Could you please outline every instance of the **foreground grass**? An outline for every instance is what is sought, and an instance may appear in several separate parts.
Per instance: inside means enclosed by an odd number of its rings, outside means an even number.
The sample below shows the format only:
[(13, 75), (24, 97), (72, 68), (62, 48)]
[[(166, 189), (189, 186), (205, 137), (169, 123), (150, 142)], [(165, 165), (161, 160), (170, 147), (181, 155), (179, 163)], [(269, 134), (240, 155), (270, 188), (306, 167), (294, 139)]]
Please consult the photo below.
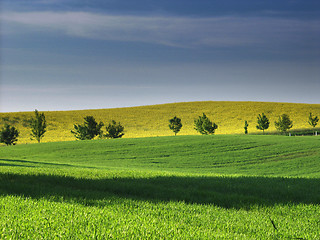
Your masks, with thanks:
[(319, 239), (320, 189), (320, 137), (244, 136), (221, 136), (190, 136), (69, 142), (23, 145), (1, 148), (0, 159), (0, 220), (1, 238), (15, 238), (47, 239), (58, 238), (72, 239), (95, 238), (135, 239), (139, 238), (158, 239)]
[[(228, 134), (243, 133), (244, 121), (247, 120), (249, 124), (249, 133), (257, 132), (256, 125), (257, 115), (263, 112), (267, 115), (270, 121), (270, 128), (265, 132), (270, 132), (275, 131), (274, 123), (282, 113), (288, 114), (293, 121), (293, 129), (302, 129), (309, 128), (308, 117), (310, 112), (319, 116), (320, 112), (320, 104), (273, 103), (267, 102), (217, 102), (210, 101), (206, 102), (195, 102), (177, 103), (157, 105), (125, 108), (72, 111), (58, 111), (44, 112), (48, 123), (48, 130), (43, 139), (44, 142), (75, 140), (75, 137), (69, 132), (73, 129), (73, 125), (83, 123), (83, 118), (88, 115), (94, 116), (97, 121), (109, 122), (113, 119), (120, 122), (125, 128), (125, 138), (159, 136), (170, 136), (174, 134), (168, 127), (168, 120), (175, 116), (181, 117), (183, 126), (179, 135), (195, 135), (199, 134), (194, 130), (194, 119), (204, 113), (219, 126), (217, 130), (217, 134)], [(30, 130), (27, 126), (27, 120), (34, 116), (34, 112), (22, 112), (18, 113), (0, 113), (0, 126), (6, 122), (13, 124), (20, 131), (20, 135), (18, 143), (30, 143)]]
[[(109, 238), (122, 239), (296, 239), (319, 239), (319, 206), (302, 204), (292, 205), (276, 205), (272, 207), (263, 207), (253, 206), (249, 210), (220, 208), (212, 205), (187, 204), (182, 202), (162, 202), (156, 203), (127, 199), (122, 199), (117, 197), (105, 199), (103, 207), (89, 206), (73, 203), (55, 202), (44, 199), (34, 200), (29, 198), (8, 196), (0, 199), (1, 205), (6, 207), (6, 211), (1, 210), (1, 220), (2, 238), (27, 239), (25, 238), (37, 239), (41, 238), (46, 239), (60, 238), (67, 239), (105, 239)], [(270, 218), (274, 220), (277, 230), (273, 228)]]

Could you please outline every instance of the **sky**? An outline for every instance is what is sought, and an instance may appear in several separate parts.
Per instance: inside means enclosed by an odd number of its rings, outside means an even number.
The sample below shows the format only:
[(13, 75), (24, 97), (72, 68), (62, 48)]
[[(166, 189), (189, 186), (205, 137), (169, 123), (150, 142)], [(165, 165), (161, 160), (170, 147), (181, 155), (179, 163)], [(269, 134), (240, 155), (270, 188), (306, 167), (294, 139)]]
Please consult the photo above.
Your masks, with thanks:
[(0, 4), (0, 112), (68, 110), (125, 107), (189, 101), (260, 101), (275, 102), (320, 103), (320, 1), (315, 0), (173, 0), (24, 0), (2, 0)]

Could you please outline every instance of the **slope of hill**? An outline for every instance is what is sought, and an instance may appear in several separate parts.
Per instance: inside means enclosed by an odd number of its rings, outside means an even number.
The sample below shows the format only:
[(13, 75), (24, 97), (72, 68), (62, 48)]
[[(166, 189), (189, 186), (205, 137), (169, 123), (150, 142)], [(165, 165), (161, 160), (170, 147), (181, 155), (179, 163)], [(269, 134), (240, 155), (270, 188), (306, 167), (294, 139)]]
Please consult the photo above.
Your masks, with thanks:
[[(195, 118), (204, 113), (219, 126), (216, 132), (218, 134), (236, 134), (243, 133), (244, 120), (247, 120), (249, 124), (249, 133), (257, 132), (256, 125), (256, 119), (258, 114), (264, 112), (270, 120), (270, 127), (267, 132), (275, 130), (274, 123), (278, 116), (284, 113), (288, 114), (293, 121), (293, 129), (298, 129), (309, 128), (308, 119), (309, 112), (320, 116), (320, 104), (272, 103), (274, 102), (229, 102), (208, 101), (204, 102), (186, 102), (146, 106), (122, 108), (68, 111), (52, 111), (44, 112), (48, 123), (48, 130), (43, 139), (44, 142), (74, 140), (74, 136), (70, 132), (73, 128), (74, 124), (82, 123), (85, 116), (90, 115), (94, 116), (97, 121), (102, 121), (106, 123), (113, 119), (120, 122), (125, 128), (125, 133), (124, 137), (128, 138), (173, 135), (173, 133), (168, 127), (168, 119), (176, 116), (182, 119), (183, 126), (179, 135), (191, 135), (198, 134), (194, 129), (193, 123)], [(18, 143), (23, 143), (36, 142), (30, 140), (30, 130), (27, 126), (27, 120), (33, 117), (33, 112), (19, 112), (17, 113), (0, 113), (0, 118), (2, 126), (6, 122), (11, 123), (19, 129), (20, 135)]]
[(215, 136), (186, 136), (85, 141), (60, 142), (2, 147), (0, 153), (0, 239), (178, 239), (259, 239), (263, 240), (276, 239), (320, 239), (320, 224), (319, 220), (320, 204), (320, 137), (255, 136), (235, 135), (217, 135)]

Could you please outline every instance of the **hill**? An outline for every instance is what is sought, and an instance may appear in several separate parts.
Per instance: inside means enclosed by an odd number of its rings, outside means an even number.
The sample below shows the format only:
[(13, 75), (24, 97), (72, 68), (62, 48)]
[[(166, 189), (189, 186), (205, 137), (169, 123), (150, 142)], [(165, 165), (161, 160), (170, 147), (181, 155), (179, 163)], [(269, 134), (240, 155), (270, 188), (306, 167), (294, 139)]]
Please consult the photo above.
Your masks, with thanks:
[(1, 149), (0, 165), (7, 166), (20, 166), (51, 169), (68, 168), (73, 171), (79, 168), (94, 170), (92, 169), (129, 171), (133, 170), (144, 171), (155, 171), (181, 173), (210, 174), (249, 175), (293, 177), (320, 177), (319, 165), (320, 147), (320, 137), (297, 137), (250, 135), (221, 135), (209, 136), (176, 136), (106, 140), (57, 142), (27, 145), (23, 144), (17, 146), (5, 147)]
[[(217, 134), (234, 134), (243, 133), (244, 120), (247, 120), (249, 124), (249, 133), (257, 132), (256, 127), (256, 118), (258, 114), (264, 112), (270, 120), (270, 129), (266, 132), (275, 130), (274, 123), (278, 116), (284, 113), (288, 114), (293, 121), (293, 129), (302, 129), (310, 127), (307, 122), (309, 111), (320, 116), (320, 104), (275, 103), (271, 102), (229, 102), (207, 101), (205, 102), (187, 102), (124, 108), (67, 111), (52, 111), (44, 112), (48, 123), (48, 130), (43, 139), (44, 142), (74, 140), (74, 136), (70, 132), (73, 128), (74, 124), (82, 123), (85, 116), (90, 115), (94, 116), (97, 121), (102, 121), (105, 123), (113, 119), (120, 122), (125, 128), (125, 138), (145, 137), (156, 136), (168, 136), (174, 133), (168, 129), (168, 119), (176, 116), (182, 119), (183, 126), (179, 135), (193, 135), (198, 133), (194, 129), (193, 122), (196, 117), (204, 113), (212, 120), (218, 124)], [(15, 125), (19, 129), (20, 135), (18, 143), (30, 143), (30, 131), (27, 127), (27, 120), (33, 116), (33, 112), (18, 112), (16, 113), (0, 113), (1, 124), (8, 122)]]
[(188, 136), (82, 141), (59, 142), (10, 146), (1, 148), (0, 167), (0, 217), (1, 239), (53, 239), (57, 238), (70, 239), (263, 239), (320, 239), (319, 229), (320, 195), (320, 141), (319, 137), (300, 137), (241, 135), (218, 135), (214, 136)]

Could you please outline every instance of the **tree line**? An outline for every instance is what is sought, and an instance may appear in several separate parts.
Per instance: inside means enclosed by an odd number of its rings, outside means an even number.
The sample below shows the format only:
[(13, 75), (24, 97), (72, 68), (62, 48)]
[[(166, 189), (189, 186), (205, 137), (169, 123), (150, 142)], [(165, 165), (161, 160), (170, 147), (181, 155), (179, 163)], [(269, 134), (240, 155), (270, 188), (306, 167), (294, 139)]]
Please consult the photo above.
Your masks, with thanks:
[[(75, 137), (76, 139), (83, 140), (90, 140), (98, 136), (101, 138), (105, 137), (108, 138), (121, 138), (124, 134), (124, 126), (114, 120), (107, 124), (105, 128), (105, 135), (102, 129), (104, 125), (103, 122), (97, 122), (93, 116), (85, 116), (83, 124), (74, 124), (74, 129), (70, 131)], [(39, 113), (38, 110), (34, 110), (35, 116), (28, 121), (31, 129), (31, 140), (36, 139), (39, 144), (41, 140), (46, 132), (47, 124), (44, 113)], [(204, 112), (202, 116), (198, 116), (198, 118), (194, 119), (194, 129), (202, 135), (214, 134), (216, 129), (218, 129), (218, 125), (210, 120)], [(9, 145), (15, 145), (18, 140), (19, 132), (15, 127), (6, 123), (0, 132), (0, 142)], [(288, 114), (283, 114), (274, 122), (276, 129), (280, 132), (285, 133), (294, 126)], [(179, 133), (183, 125), (181, 118), (175, 116), (169, 120), (169, 129), (173, 131), (176, 136)], [(256, 128), (263, 131), (263, 132), (269, 128), (270, 124), (269, 118), (263, 113), (257, 116), (257, 123)], [(319, 117), (310, 113), (308, 119), (309, 125), (315, 128), (319, 121)], [(248, 127), (249, 125), (247, 120), (244, 121), (244, 133), (248, 135)]]
[[(201, 134), (205, 135), (209, 134), (213, 134), (218, 127), (218, 125), (213, 122), (203, 113), (203, 115), (194, 120), (194, 124), (195, 128), (194, 129)], [(285, 133), (293, 127), (293, 123), (290, 119), (289, 115), (283, 114), (277, 118), (278, 120), (274, 122), (276, 129), (280, 132)], [(263, 131), (263, 132), (269, 128), (270, 122), (267, 116), (263, 113), (257, 116), (257, 123), (256, 128)], [(169, 120), (170, 124), (169, 123), (169, 127), (175, 134), (175, 135), (179, 132), (182, 127), (181, 119), (175, 116), (175, 117)], [(309, 115), (308, 122), (313, 128), (315, 128), (319, 120), (318, 116), (314, 116), (311, 112)], [(248, 135), (248, 127), (249, 125), (247, 120), (245, 120), (244, 125), (244, 133)]]
[[(285, 133), (290, 129), (293, 127), (293, 122), (287, 114), (282, 114), (282, 115), (278, 117), (278, 120), (274, 122), (275, 126), (276, 129), (280, 132)], [(270, 122), (267, 116), (263, 113), (258, 115), (257, 119), (257, 123), (256, 127), (258, 130), (262, 130), (263, 132), (269, 128)], [(308, 122), (314, 129), (318, 123), (319, 119), (318, 116), (313, 116), (313, 114), (309, 112)], [(247, 134), (248, 133), (247, 129), (248, 125), (247, 121), (245, 121), (245, 125), (244, 130), (245, 128), (245, 134)]]
[[(96, 136), (110, 138), (121, 138), (124, 134), (124, 127), (120, 123), (113, 120), (106, 126), (106, 132), (104, 135), (102, 128), (105, 125), (101, 122), (97, 123), (93, 116), (85, 116), (83, 124), (74, 124), (74, 129), (70, 131), (77, 139), (82, 140), (90, 140), (96, 137)], [(31, 140), (36, 139), (39, 144), (40, 142), (46, 132), (47, 126), (47, 122), (44, 113), (39, 113), (37, 109), (34, 112), (35, 116), (28, 121), (28, 126), (31, 130)], [(15, 145), (18, 140), (19, 132), (15, 127), (10, 125), (6, 123), (4, 127), (0, 131), (0, 143), (3, 143), (7, 145)]]
[(103, 134), (102, 126), (103, 128), (104, 124), (102, 122), (98, 123), (97, 123), (93, 116), (87, 116), (84, 118), (84, 122), (81, 126), (81, 124), (75, 124), (74, 126), (74, 130), (71, 130), (71, 132), (77, 139), (82, 140), (90, 140), (96, 137), (96, 136), (110, 138), (121, 138), (124, 134), (124, 128), (121, 124), (120, 122), (115, 122), (117, 121), (113, 120), (106, 126), (106, 134)]

